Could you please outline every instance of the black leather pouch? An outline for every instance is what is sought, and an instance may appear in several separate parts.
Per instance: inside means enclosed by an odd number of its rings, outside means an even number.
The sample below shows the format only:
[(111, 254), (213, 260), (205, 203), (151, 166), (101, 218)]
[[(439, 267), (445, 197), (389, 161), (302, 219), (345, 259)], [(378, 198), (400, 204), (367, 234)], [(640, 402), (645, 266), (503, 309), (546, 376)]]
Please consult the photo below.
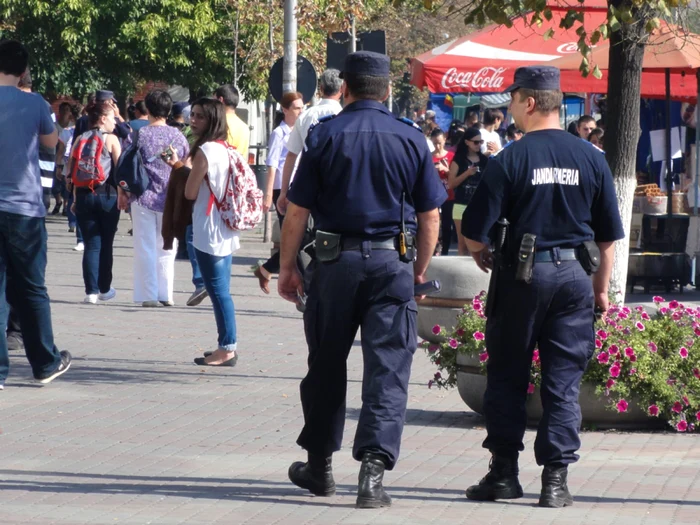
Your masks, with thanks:
[(315, 237), (315, 252), (316, 260), (326, 263), (338, 260), (341, 250), (341, 235), (317, 230)]
[(578, 257), (581, 264), (584, 269), (589, 275), (595, 273), (599, 270), (601, 259), (600, 249), (599, 248), (595, 241), (589, 240), (591, 241), (584, 241), (582, 245), (578, 249)]

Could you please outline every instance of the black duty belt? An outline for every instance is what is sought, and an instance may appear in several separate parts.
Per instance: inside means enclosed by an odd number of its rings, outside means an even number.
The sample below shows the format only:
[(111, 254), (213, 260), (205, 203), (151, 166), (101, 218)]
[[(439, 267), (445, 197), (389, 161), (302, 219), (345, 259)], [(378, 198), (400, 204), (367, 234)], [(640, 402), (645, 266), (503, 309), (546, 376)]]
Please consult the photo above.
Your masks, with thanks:
[[(537, 263), (548, 262), (553, 262), (557, 260), (554, 249), (549, 249), (547, 250), (539, 251), (535, 253), (534, 261)], [(558, 252), (559, 253), (558, 260), (561, 261), (571, 261), (578, 260), (577, 250), (573, 249), (559, 249)]]
[(362, 249), (362, 244), (365, 242), (369, 242), (369, 246), (374, 250), (397, 250), (397, 243), (395, 238), (378, 241), (373, 241), (365, 239), (355, 238), (347, 238), (343, 237), (341, 241), (342, 251), (357, 251)]

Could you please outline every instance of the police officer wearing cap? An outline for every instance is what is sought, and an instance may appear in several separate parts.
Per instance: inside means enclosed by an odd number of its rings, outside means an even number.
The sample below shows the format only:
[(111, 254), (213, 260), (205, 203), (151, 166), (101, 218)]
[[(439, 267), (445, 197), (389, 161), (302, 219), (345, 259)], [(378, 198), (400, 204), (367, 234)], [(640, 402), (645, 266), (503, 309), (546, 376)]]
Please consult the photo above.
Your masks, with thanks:
[[(487, 437), (483, 444), (492, 454), (489, 472), (478, 484), (467, 488), (466, 496), (473, 500), (519, 499), (523, 494), (518, 478), (518, 454), (524, 449), (523, 440), (527, 420), (525, 408), (533, 351), (537, 345), (542, 370), (541, 397), (543, 412), (534, 446), (537, 463), (543, 467), (540, 507), (563, 507), (574, 503), (567, 486), (567, 467), (578, 460), (581, 414), (578, 401), (580, 381), (594, 350), (594, 307), (603, 313), (608, 309), (608, 287), (614, 256), (614, 242), (624, 237), (612, 176), (602, 151), (560, 129), (559, 111), (562, 101), (558, 69), (551, 67), (524, 67), (516, 70), (514, 84), (505, 91), (511, 93), (510, 111), (518, 128), (527, 134), (491, 158), (462, 222), (462, 231), (476, 262), (485, 271), (492, 270), (486, 330), (487, 364), (487, 385), (484, 401)], [(499, 241), (508, 223), (504, 248)], [(488, 248), (495, 240), (497, 258)]]
[[(353, 457), (361, 463), (356, 507), (363, 508), (387, 507), (392, 503), (382, 484), (384, 471), (393, 469), (397, 462), (404, 423), (411, 363), (417, 345), (414, 283), (422, 283), (437, 240), (439, 223), (438, 209), (447, 196), (434, 167), (424, 136), (412, 122), (395, 119), (382, 103), (390, 91), (389, 58), (374, 52), (356, 52), (347, 56), (342, 76), (345, 107), (338, 115), (325, 117), (309, 132), (298, 170), (288, 195), (290, 201), (282, 233), (279, 292), (285, 299), (296, 302), (307, 293), (304, 326), (309, 349), (308, 372), (300, 387), (305, 426), (296, 442), (308, 452), (308, 461), (293, 463), (288, 471), (291, 482), (321, 497), (335, 494), (331, 463), (333, 453), (341, 449), (346, 407), (346, 361), (360, 327), (364, 365), (362, 405), (353, 446)], [(316, 224), (316, 256), (303, 282), (295, 261), (310, 213)]]

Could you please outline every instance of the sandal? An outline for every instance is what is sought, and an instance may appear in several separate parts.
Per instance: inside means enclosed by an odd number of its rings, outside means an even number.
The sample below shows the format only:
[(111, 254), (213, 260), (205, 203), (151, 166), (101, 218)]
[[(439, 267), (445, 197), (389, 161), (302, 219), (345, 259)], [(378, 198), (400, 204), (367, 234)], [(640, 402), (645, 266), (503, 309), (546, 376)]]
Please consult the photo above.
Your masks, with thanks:
[(265, 276), (263, 272), (267, 273), (262, 266), (258, 266), (254, 271), (254, 275), (258, 278), (259, 282), (260, 289), (266, 294), (270, 294), (269, 285), (272, 276), (268, 273), (269, 278)]
[(236, 365), (238, 358), (237, 352), (234, 356), (226, 361), (216, 364), (210, 364), (206, 362), (206, 357), (199, 357), (194, 359), (194, 363), (199, 366), (228, 367), (233, 367)]

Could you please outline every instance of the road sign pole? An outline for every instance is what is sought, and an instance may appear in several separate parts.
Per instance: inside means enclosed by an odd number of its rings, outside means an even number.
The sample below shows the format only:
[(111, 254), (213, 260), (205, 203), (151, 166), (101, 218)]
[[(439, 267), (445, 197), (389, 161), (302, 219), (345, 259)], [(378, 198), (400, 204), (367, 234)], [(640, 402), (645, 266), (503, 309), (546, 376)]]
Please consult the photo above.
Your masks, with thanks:
[(297, 21), (296, 16), (297, 0), (285, 0), (284, 7), (284, 52), (283, 75), (283, 93), (297, 91)]

